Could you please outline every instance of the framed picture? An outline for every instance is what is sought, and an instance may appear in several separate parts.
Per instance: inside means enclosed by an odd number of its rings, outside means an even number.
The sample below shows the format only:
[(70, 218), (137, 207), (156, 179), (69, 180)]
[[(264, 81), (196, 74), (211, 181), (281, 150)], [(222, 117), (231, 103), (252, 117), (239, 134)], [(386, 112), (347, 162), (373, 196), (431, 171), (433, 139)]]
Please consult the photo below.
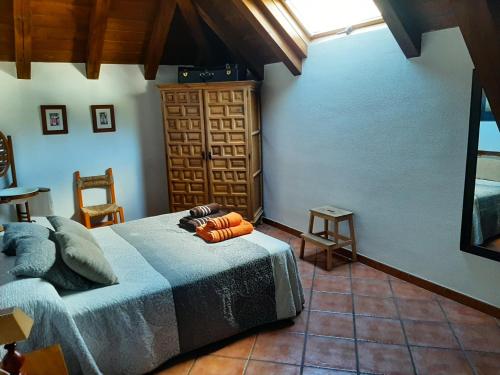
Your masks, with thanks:
[(92, 105), (91, 107), (93, 126), (93, 131), (97, 133), (100, 132), (112, 132), (116, 131), (114, 111), (114, 105)]
[(44, 135), (67, 134), (68, 132), (68, 127), (66, 111), (66, 106), (62, 105), (41, 105), (42, 127), (43, 133)]

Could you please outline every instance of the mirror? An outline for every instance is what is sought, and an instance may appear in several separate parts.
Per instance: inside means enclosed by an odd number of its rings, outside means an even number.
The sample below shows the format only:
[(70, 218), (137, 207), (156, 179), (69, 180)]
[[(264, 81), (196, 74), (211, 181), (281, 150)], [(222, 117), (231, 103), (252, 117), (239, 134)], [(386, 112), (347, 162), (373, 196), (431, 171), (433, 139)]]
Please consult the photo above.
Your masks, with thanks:
[(464, 196), (464, 206), (462, 220), (461, 250), (499, 261), (500, 261), (500, 123), (495, 119), (483, 90), (475, 73), (474, 72), (471, 100), (471, 107), (469, 127), (468, 149)]
[(2, 177), (6, 175), (10, 166), (10, 146), (8, 140), (2, 132), (0, 132), (0, 177)]

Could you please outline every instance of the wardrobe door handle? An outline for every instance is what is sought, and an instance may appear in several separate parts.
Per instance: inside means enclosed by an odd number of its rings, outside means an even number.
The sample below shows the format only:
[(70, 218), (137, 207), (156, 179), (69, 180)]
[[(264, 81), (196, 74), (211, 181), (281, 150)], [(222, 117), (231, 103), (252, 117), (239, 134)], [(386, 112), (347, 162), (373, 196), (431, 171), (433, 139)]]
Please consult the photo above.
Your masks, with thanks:
[(205, 151), (201, 151), (201, 155), (203, 160), (206, 160), (206, 152)]
[(208, 153), (208, 159), (211, 160), (212, 160), (212, 154), (210, 150)]

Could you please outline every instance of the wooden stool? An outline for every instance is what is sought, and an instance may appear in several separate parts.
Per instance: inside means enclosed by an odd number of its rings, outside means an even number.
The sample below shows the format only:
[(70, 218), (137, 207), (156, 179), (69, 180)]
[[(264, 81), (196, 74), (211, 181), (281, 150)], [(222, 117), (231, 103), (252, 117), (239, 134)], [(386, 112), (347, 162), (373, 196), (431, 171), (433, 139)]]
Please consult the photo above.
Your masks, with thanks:
[[(355, 262), (357, 258), (356, 242), (353, 219), (353, 213), (348, 211), (331, 206), (324, 206), (310, 210), (310, 216), (308, 233), (301, 233), (302, 239), (300, 253), (301, 260), (304, 256), (305, 242), (309, 242), (325, 250), (327, 258), (327, 263), (326, 267), (328, 271), (332, 269), (332, 251), (351, 244), (352, 254), (352, 261)], [(314, 222), (315, 217), (324, 219), (324, 230), (313, 234)], [(339, 223), (343, 221), (348, 221), (350, 234), (349, 237), (339, 234)], [(334, 225), (333, 231), (329, 231), (329, 224), (330, 220)], [(333, 236), (333, 240), (329, 238)]]

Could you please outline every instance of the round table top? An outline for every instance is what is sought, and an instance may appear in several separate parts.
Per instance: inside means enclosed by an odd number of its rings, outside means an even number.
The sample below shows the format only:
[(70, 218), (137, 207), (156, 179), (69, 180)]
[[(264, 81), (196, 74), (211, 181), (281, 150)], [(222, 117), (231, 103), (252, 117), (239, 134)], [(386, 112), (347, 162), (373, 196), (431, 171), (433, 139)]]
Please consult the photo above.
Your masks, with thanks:
[(11, 200), (27, 198), (35, 195), (39, 193), (39, 188), (29, 187), (14, 187), (12, 188), (0, 189), (0, 199), (7, 199)]

